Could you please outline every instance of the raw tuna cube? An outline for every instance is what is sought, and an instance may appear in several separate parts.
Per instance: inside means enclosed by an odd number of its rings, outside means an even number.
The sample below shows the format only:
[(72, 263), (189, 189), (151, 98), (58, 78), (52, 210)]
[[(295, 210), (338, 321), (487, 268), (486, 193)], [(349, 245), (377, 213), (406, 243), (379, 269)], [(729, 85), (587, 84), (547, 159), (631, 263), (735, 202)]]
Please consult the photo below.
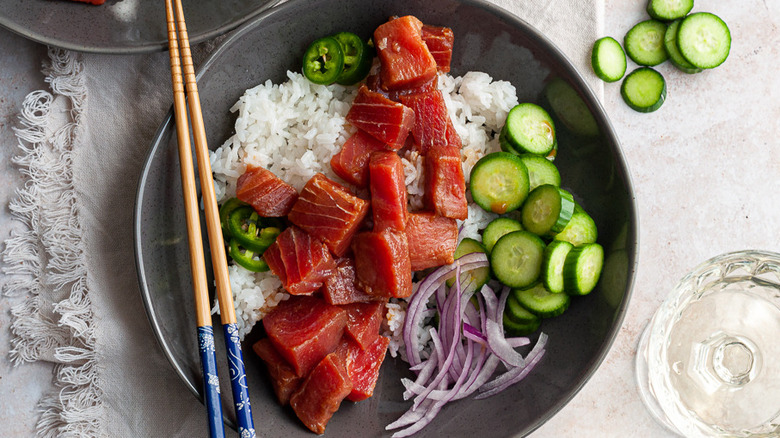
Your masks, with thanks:
[(355, 303), (342, 306), (347, 312), (347, 317), (348, 321), (344, 332), (359, 345), (361, 349), (365, 349), (374, 342), (379, 335), (379, 330), (385, 311), (385, 301), (380, 302), (362, 303)]
[(465, 179), (461, 164), (460, 149), (453, 146), (437, 146), (429, 150), (425, 158), (425, 189), (424, 200), (427, 208), (442, 216), (464, 220), (468, 217), (467, 202), (465, 191)]
[(438, 78), (436, 75), (430, 80), (418, 86), (406, 88), (402, 88), (393, 90), (385, 90), (382, 86), (380, 73), (381, 71), (378, 67), (376, 70), (372, 70), (366, 79), (366, 85), (369, 90), (383, 95), (393, 101), (399, 102), (399, 97), (404, 95), (434, 91), (438, 89)]
[(281, 405), (287, 405), (293, 392), (298, 389), (303, 381), (302, 377), (297, 376), (293, 367), (276, 351), (269, 338), (264, 338), (253, 345), (253, 350), (264, 362), (269, 373), (273, 389)]
[(454, 262), (454, 252), (457, 246), (458, 231), (456, 221), (430, 212), (422, 212), (420, 213), (410, 213), (406, 229), (406, 234), (409, 245), (409, 250), (411, 269), (416, 271), (452, 263)]
[(415, 112), (415, 123), (412, 129), (412, 134), (420, 154), (425, 156), (430, 148), (437, 146), (444, 146), (448, 145), (461, 148), (460, 138), (455, 130), (451, 120), (441, 91), (434, 90), (429, 92), (399, 96), (399, 101), (410, 108)]
[(344, 255), (349, 248), (351, 240), (368, 212), (369, 202), (353, 195), (343, 186), (318, 173), (307, 182), (288, 216), (289, 221), (298, 226), (313, 236), (321, 240), (333, 254), (339, 257)]
[(338, 409), (342, 400), (351, 392), (353, 385), (341, 358), (332, 352), (319, 362), (304, 382), (300, 389), (292, 395), (290, 403), (298, 418), (312, 431), (318, 434), (324, 433), (326, 425), (332, 416)]
[(333, 172), (345, 181), (357, 187), (364, 187), (368, 185), (369, 179), (369, 170), (368, 165), (371, 153), (378, 151), (386, 150), (386, 145), (363, 131), (359, 130), (347, 140), (340, 151), (332, 157), (330, 164)]
[(266, 332), (275, 349), (293, 368), (297, 376), (305, 376), (329, 353), (335, 350), (339, 343), (347, 322), (347, 311), (337, 306), (332, 306), (315, 297), (294, 297), (282, 302), (269, 312), (262, 320)]
[(332, 305), (343, 305), (353, 303), (363, 303), (372, 301), (378, 299), (357, 288), (355, 281), (356, 280), (354, 260), (350, 257), (343, 257), (337, 261), (337, 267), (335, 272), (326, 279), (322, 291), (324, 300)]
[(335, 263), (326, 246), (321, 242), (296, 226), (291, 226), (286, 229), (278, 236), (273, 244), (264, 252), (263, 257), (272, 272), (280, 278), (284, 287), (290, 294), (297, 295), (311, 294), (322, 287), (324, 281), (335, 269)]
[(236, 196), (240, 200), (248, 203), (263, 217), (281, 217), (287, 215), (299, 196), (296, 190), (265, 168), (250, 166), (237, 180)]
[(386, 229), (380, 232), (373, 231), (358, 233), (353, 240), (352, 248), (355, 256), (356, 280), (357, 286), (370, 295), (382, 297), (394, 297), (401, 298), (410, 296), (412, 291), (411, 268), (407, 239), (405, 234)]
[(380, 368), (386, 354), (389, 338), (380, 336), (363, 351), (354, 341), (345, 337), (335, 353), (343, 358), (348, 374), (353, 382), (353, 389), (347, 397), (350, 400), (356, 402), (364, 400), (372, 396), (379, 374)]
[(426, 82), (436, 75), (437, 69), (436, 62), (422, 38), (422, 22), (413, 16), (404, 16), (392, 20), (379, 26), (374, 33), (374, 41), (378, 56), (382, 65), (381, 76), (383, 87), (388, 90), (418, 86)]
[(396, 152), (389, 151), (375, 152), (371, 155), (369, 164), (370, 174), (370, 188), (374, 227), (374, 231), (381, 231), (385, 229), (404, 231), (407, 214), (407, 194), (404, 171), (401, 159)]
[(364, 85), (362, 85), (345, 119), (354, 126), (364, 131), (378, 140), (386, 144), (389, 149), (396, 150), (402, 148), (414, 122), (414, 112), (400, 103), (391, 100), (379, 93), (371, 91)]
[(427, 25), (423, 25), (421, 32), (422, 38), (436, 62), (438, 70), (442, 72), (449, 72), (451, 61), (454, 42), (454, 33), (450, 28)]

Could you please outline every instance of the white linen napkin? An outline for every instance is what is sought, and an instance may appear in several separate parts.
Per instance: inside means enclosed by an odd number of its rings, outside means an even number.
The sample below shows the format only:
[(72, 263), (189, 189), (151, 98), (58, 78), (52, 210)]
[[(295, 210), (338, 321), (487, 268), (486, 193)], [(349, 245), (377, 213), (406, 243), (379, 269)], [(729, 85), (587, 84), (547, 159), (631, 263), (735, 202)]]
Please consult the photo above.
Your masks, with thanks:
[[(149, 326), (138, 288), (134, 258), (132, 228), (137, 179), (153, 135), (169, 109), (172, 101), (168, 53), (128, 56), (83, 54), (51, 49), (49, 65), (44, 72), (52, 90), (31, 93), (25, 103), (18, 135), (21, 142), (18, 164), (27, 177), (26, 186), (10, 204), (15, 216), (24, 224), (7, 242), (3, 253), (6, 294), (28, 296), (24, 302), (13, 309), (11, 359), (17, 362), (49, 361), (57, 364), (52, 393), (40, 402), (39, 436), (166, 437), (205, 436), (207, 428), (203, 407), (183, 385), (163, 355)], [(603, 85), (590, 70), (590, 47), (603, 30), (604, 0), (493, 1), (550, 36), (586, 77), (597, 96), (603, 95)], [(196, 62), (213, 48), (213, 42), (196, 47)]]

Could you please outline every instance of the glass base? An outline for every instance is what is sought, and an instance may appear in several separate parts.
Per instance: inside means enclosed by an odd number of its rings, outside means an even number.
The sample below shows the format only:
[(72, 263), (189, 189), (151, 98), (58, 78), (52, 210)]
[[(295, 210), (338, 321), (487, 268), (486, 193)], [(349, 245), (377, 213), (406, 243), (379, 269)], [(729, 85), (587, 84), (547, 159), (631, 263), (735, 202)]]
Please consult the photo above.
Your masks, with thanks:
[(670, 421), (664, 412), (657, 400), (650, 387), (647, 357), (649, 333), (652, 320), (644, 329), (639, 339), (635, 364), (635, 374), (637, 381), (638, 392), (642, 401), (647, 409), (657, 422), (662, 425), (669, 431), (680, 436), (684, 436)]

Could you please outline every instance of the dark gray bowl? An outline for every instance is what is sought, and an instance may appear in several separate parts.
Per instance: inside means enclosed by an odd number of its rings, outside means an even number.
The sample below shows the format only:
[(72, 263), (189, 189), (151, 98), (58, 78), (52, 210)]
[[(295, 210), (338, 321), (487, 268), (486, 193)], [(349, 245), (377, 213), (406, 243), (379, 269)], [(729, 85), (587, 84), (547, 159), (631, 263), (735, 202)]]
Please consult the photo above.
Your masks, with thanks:
[[(135, 53), (159, 51), (167, 48), (167, 31), (165, 19), (165, 2), (161, 0), (107, 0), (103, 5), (97, 6), (65, 0), (0, 0), (0, 25), (25, 37), (44, 44), (78, 51), (106, 53)], [(280, 0), (182, 0), (191, 43), (197, 43), (220, 35), (259, 15), (263, 10), (277, 4)]]
[[(546, 83), (557, 78), (572, 92), (561, 107), (582, 109), (595, 123), (590, 136), (581, 136), (559, 124), (559, 166), (564, 184), (597, 222), (600, 242), (608, 252), (607, 264), (600, 286), (588, 296), (576, 298), (564, 316), (543, 322), (542, 330), (550, 335), (548, 353), (526, 380), (495, 397), (480, 401), (464, 400), (449, 404), (419, 436), (515, 436), (530, 433), (562, 408), (579, 390), (603, 360), (622, 322), (634, 276), (637, 245), (635, 206), (627, 169), (614, 133), (601, 106), (574, 67), (550, 41), (526, 23), (496, 7), (477, 0), (402, 0), (367, 2), (363, 0), (293, 0), (261, 15), (229, 37), (199, 70), (199, 87), (211, 148), (218, 146), (233, 133), (234, 116), (227, 111), (246, 89), (267, 80), (284, 81), (286, 69), (299, 70), (301, 55), (312, 39), (346, 29), (367, 36), (391, 15), (412, 14), (431, 24), (452, 26), (456, 36), (453, 71), (457, 75), (472, 70), (483, 70), (497, 79), (509, 80), (517, 87), (520, 100), (547, 103), (542, 94)], [(136, 205), (135, 234), (139, 280), (151, 323), (166, 354), (186, 384), (197, 395), (202, 382), (197, 353), (184, 221), (173, 123), (170, 116), (163, 123), (152, 146), (140, 180)], [(345, 402), (326, 428), (328, 436), (390, 436), (383, 428), (411, 406), (402, 399), (399, 377), (412, 375), (400, 360), (388, 359), (383, 365), (380, 381), (372, 398), (360, 403)], [(266, 436), (311, 436), (289, 409), (278, 406), (260, 363), (251, 351), (251, 341), (258, 336), (253, 331), (244, 346), (253, 411), (259, 434)], [(226, 416), (233, 416), (226, 404)]]

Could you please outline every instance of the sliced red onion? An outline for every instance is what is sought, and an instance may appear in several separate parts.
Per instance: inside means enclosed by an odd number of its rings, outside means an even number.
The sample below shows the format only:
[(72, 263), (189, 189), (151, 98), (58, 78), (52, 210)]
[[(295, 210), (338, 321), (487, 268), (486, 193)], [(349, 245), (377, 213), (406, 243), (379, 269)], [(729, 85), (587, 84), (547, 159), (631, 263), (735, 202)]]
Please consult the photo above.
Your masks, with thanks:
[(416, 334), (422, 320), (421, 314), (426, 308), (429, 298), (447, 279), (454, 277), (457, 265), (464, 272), (479, 268), (488, 266), (487, 256), (483, 253), (472, 253), (459, 258), (452, 264), (438, 268), (428, 275), (418, 286), (409, 303), (403, 329), (407, 358), (412, 367), (420, 362), (420, 346)]
[(547, 334), (541, 333), (536, 344), (527, 356), (528, 362), (526, 366), (513, 368), (484, 385), (480, 389), (480, 394), (475, 398), (482, 399), (498, 393), (520, 380), (531, 371), (544, 354), (544, 347), (547, 341)]
[[(461, 273), (487, 265), (485, 254), (475, 253), (463, 257), (453, 264), (435, 270), (420, 283), (408, 305), (404, 329), (407, 357), (417, 377), (414, 381), (410, 379), (401, 379), (405, 389), (404, 399), (415, 398), (412, 407), (397, 420), (387, 426), (387, 430), (404, 428), (395, 432), (393, 437), (410, 436), (428, 425), (446, 403), (466, 397), (478, 391), (476, 398), (485, 398), (498, 393), (524, 378), (542, 358), (547, 338), (543, 333), (526, 358), (513, 349), (531, 343), (527, 337), (506, 338), (503, 333), (503, 312), (510, 289), (503, 288), (499, 297), (487, 284), (476, 294), (478, 307), (469, 304), (469, 299), (474, 291), (473, 280), (470, 276), (447, 290), (444, 284), (449, 277), (461, 278)], [(440, 316), (438, 329), (430, 329), (432, 350), (429, 358), (421, 360), (420, 345), (422, 321), (433, 311), (427, 307), (433, 295)], [(501, 361), (508, 370), (490, 380)]]

